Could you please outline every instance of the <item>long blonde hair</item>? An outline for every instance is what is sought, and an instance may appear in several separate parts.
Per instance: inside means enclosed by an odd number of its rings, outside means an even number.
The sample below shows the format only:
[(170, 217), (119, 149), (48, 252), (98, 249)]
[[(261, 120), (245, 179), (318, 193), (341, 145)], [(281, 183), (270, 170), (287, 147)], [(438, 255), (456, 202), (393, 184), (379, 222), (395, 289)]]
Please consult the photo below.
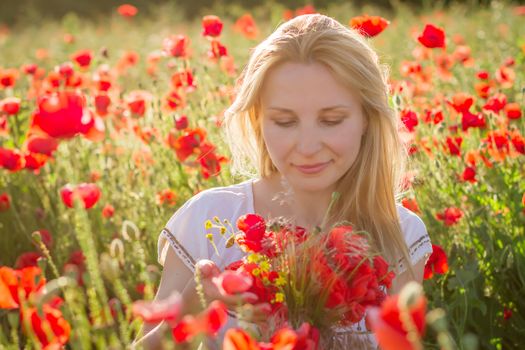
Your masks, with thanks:
[(268, 177), (278, 171), (270, 158), (264, 143), (260, 122), (260, 93), (267, 71), (283, 62), (320, 63), (326, 66), (338, 81), (359, 94), (364, 115), (368, 122), (367, 130), (363, 137), (360, 152), (354, 163), (337, 184), (336, 191), (341, 194), (331, 211), (329, 222), (348, 220), (358, 229), (371, 233), (373, 246), (397, 269), (400, 256), (413, 276), (408, 251), (400, 225), (395, 202), (402, 191), (401, 180), (406, 167), (407, 152), (398, 135), (399, 119), (388, 102), (388, 69), (379, 63), (378, 56), (361, 35), (327, 16), (315, 14), (298, 16), (281, 25), (252, 51), (249, 61), (237, 81), (234, 102), (225, 112), (224, 127), (225, 135), (232, 152), (232, 175)]

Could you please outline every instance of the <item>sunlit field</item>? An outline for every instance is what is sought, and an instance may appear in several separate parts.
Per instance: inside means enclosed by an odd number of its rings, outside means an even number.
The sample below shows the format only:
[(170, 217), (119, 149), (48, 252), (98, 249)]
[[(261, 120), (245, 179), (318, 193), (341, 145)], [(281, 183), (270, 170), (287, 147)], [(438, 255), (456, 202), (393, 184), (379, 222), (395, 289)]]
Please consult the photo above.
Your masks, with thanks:
[[(397, 329), (398, 334), (416, 336), (425, 349), (518, 349), (525, 344), (524, 296), (525, 286), (525, 7), (496, 2), (484, 8), (455, 5), (415, 10), (402, 4), (393, 11), (373, 7), (357, 8), (343, 4), (322, 9), (311, 6), (290, 9), (277, 5), (257, 8), (250, 12), (236, 6), (221, 5), (190, 22), (176, 8), (164, 4), (147, 15), (126, 6), (89, 21), (71, 13), (60, 20), (34, 21), (0, 29), (0, 349), (91, 349), (126, 348), (138, 335), (146, 317), (138, 301), (154, 298), (162, 268), (157, 261), (157, 242), (160, 231), (179, 206), (202, 190), (244, 181), (230, 176), (230, 155), (221, 130), (224, 110), (234, 101), (234, 84), (254, 47), (284, 21), (302, 14), (319, 12), (362, 31), (390, 70), (391, 106), (399, 113), (401, 134), (411, 159), (402, 204), (422, 217), (435, 247), (425, 270), (424, 292), (427, 304), (422, 317), (424, 331)], [(184, 339), (191, 350), (213, 331), (191, 326)], [(167, 347), (183, 348), (169, 330), (165, 335)], [(270, 349), (244, 344), (225, 349)], [(271, 349), (298, 349), (302, 347), (273, 344)]]

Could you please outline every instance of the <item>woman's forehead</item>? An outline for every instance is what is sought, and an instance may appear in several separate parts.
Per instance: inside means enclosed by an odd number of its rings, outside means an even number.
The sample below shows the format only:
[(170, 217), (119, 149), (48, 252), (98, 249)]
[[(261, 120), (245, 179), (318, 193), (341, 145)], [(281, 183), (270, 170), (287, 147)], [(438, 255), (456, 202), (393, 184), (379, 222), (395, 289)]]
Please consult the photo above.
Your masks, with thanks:
[(338, 108), (352, 108), (357, 102), (357, 96), (348, 88), (335, 79), (329, 69), (323, 65), (318, 63), (309, 64), (297, 63), (284, 63), (268, 72), (265, 81), (261, 90), (261, 103), (263, 108), (267, 110), (271, 109), (275, 110), (279, 109), (284, 112), (287, 110), (294, 110), (298, 108), (316, 108), (316, 110), (326, 110)]

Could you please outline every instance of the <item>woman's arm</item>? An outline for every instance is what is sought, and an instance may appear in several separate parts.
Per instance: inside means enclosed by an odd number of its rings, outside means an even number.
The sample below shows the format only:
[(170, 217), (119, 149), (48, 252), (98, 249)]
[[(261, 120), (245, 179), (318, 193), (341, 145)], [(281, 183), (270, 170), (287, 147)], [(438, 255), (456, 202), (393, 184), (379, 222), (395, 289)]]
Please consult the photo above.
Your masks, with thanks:
[[(166, 257), (159, 287), (154, 300), (161, 300), (166, 298), (176, 290), (182, 294), (184, 308), (183, 312), (198, 307), (198, 301), (196, 297), (194, 275), (192, 271), (187, 267), (172, 249), (168, 249)], [(162, 349), (163, 328), (161, 323), (157, 324), (144, 324), (142, 333), (143, 337), (135, 341), (133, 345), (142, 346), (146, 349)]]
[[(173, 249), (169, 249), (165, 260), (159, 288), (154, 300), (161, 300), (167, 298), (174, 291), (179, 291), (182, 296), (183, 309), (182, 310), (183, 314), (189, 313), (193, 313), (197, 310), (202, 310), (196, 290), (196, 285), (193, 272), (186, 266), (178, 256)], [(245, 303), (255, 303), (257, 300), (257, 296), (251, 292), (246, 292), (235, 295), (225, 295), (220, 292), (217, 286), (213, 283), (212, 278), (220, 273), (220, 271), (213, 261), (203, 259), (198, 261), (196, 268), (200, 268), (201, 274), (203, 291), (207, 301), (218, 300), (222, 301), (228, 309), (233, 310), (239, 305)], [(132, 346), (142, 346), (146, 349), (162, 349), (163, 328), (161, 324), (145, 324), (143, 328), (143, 337), (136, 341)], [(271, 307), (265, 303), (253, 304), (252, 315), (251, 319), (246, 319), (247, 321), (258, 322), (266, 321)]]
[(413, 280), (421, 284), (423, 280), (424, 270), (426, 259), (422, 259), (414, 265), (413, 268), (415, 274), (415, 278), (413, 278), (408, 270), (405, 271), (397, 276), (393, 281), (392, 286), (389, 291), (389, 294), (393, 295), (394, 294), (398, 294), (401, 290), (408, 282)]

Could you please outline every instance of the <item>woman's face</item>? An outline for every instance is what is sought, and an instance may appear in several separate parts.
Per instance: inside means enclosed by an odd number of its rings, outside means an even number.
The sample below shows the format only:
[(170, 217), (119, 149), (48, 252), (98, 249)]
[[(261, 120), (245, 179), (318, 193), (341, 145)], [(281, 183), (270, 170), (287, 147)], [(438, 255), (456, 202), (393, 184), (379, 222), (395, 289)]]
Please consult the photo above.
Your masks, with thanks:
[(262, 113), (261, 118), (263, 138), (271, 159), (278, 170), (289, 182), (293, 188), (305, 191), (318, 191), (330, 188), (344, 175), (357, 158), (360, 148), (361, 138), (366, 129), (367, 123), (363, 114), (357, 95), (336, 81), (329, 70), (320, 63), (309, 64), (286, 62), (273, 68), (269, 71), (262, 89), (261, 101)]

